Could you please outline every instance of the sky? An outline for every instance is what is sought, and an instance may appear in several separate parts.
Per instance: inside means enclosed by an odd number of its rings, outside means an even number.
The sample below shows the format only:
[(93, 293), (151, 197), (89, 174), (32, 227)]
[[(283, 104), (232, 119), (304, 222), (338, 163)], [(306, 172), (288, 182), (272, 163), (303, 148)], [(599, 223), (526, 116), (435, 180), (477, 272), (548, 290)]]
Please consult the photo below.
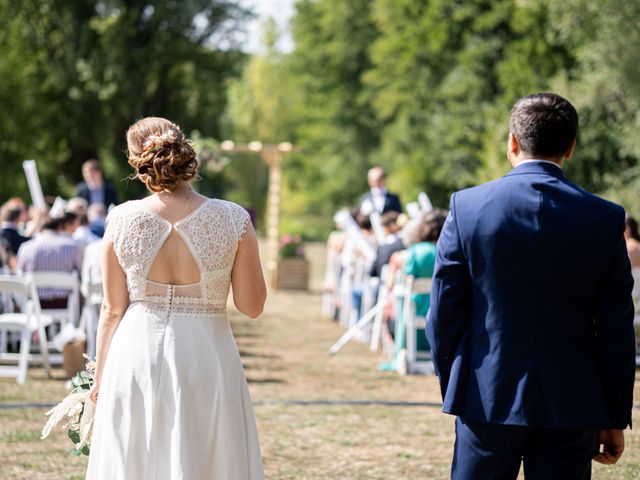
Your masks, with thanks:
[(243, 49), (252, 53), (259, 51), (261, 42), (260, 31), (260, 27), (263, 21), (270, 16), (274, 18), (280, 28), (284, 32), (278, 44), (278, 49), (284, 52), (290, 52), (293, 48), (293, 42), (288, 29), (288, 23), (294, 11), (294, 4), (295, 0), (243, 0), (242, 3), (253, 10), (257, 17), (248, 23), (247, 28), (247, 33), (248, 41)]

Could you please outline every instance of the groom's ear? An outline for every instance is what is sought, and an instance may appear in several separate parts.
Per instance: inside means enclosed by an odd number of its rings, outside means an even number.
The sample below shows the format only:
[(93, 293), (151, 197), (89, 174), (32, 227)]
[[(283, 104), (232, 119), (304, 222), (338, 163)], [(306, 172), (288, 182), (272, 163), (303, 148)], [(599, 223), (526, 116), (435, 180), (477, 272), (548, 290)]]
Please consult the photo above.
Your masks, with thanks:
[(512, 162), (515, 162), (517, 157), (520, 152), (520, 145), (516, 137), (513, 132), (509, 132), (509, 138), (507, 141), (507, 157), (512, 165), (516, 165)]
[(518, 141), (514, 134), (510, 131), (509, 134), (507, 146), (508, 152), (510, 155), (517, 156), (520, 151), (520, 146)]
[(568, 151), (564, 154), (563, 159), (563, 160), (567, 160), (570, 159), (574, 152), (577, 142), (578, 141), (574, 139)]

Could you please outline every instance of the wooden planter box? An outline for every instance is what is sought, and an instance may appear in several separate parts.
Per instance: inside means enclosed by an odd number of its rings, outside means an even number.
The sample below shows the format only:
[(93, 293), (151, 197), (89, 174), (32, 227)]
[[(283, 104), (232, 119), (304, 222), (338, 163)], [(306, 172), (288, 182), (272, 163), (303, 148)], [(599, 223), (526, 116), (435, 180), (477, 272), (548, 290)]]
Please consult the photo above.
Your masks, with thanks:
[(84, 370), (87, 361), (83, 356), (86, 350), (86, 341), (74, 341), (66, 344), (63, 348), (63, 367), (67, 378), (72, 378), (77, 373)]
[(309, 265), (307, 259), (294, 257), (292, 258), (282, 258), (278, 260), (278, 265), (276, 279), (276, 289), (299, 290), (308, 290), (308, 281)]

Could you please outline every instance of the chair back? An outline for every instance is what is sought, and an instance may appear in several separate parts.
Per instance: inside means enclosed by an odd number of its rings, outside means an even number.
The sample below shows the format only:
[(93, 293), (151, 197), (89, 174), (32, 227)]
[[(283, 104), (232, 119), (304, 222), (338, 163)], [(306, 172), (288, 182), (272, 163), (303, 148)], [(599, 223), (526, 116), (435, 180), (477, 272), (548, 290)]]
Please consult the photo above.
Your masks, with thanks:
[(13, 312), (16, 306), (19, 306), (21, 310), (26, 312), (34, 309), (36, 313), (40, 313), (40, 306), (38, 296), (30, 275), (14, 275), (4, 274), (0, 276), (0, 295), (2, 298), (2, 312)]
[(79, 278), (77, 272), (73, 271), (74, 272), (32, 272), (31, 275), (37, 288), (45, 288), (66, 289), (70, 290), (74, 293), (79, 291)]
[(412, 294), (416, 294), (420, 295), (424, 294), (428, 294), (431, 292), (432, 284), (432, 278), (416, 278), (411, 276), (407, 276), (406, 282), (407, 282), (406, 290)]
[(87, 304), (94, 305), (101, 305), (103, 297), (103, 287), (101, 273), (99, 268), (93, 266), (83, 271), (83, 275), (81, 287), (81, 292)]
[(416, 312), (416, 304), (414, 300), (414, 295), (423, 295), (431, 293), (432, 283), (432, 278), (416, 278), (411, 275), (406, 275), (404, 285), (404, 303), (403, 312), (406, 329), (407, 348), (406, 363), (406, 369), (408, 373), (433, 373), (433, 367), (430, 352), (418, 352), (417, 346), (416, 329), (426, 328), (426, 320), (424, 316), (417, 317)]
[[(47, 312), (56, 318), (62, 319), (65, 318), (74, 325), (77, 325), (80, 314), (80, 285), (78, 272), (75, 271), (71, 272), (30, 272), (35, 288), (52, 288), (56, 289), (71, 290), (68, 299), (67, 308), (63, 309), (46, 309)], [(65, 320), (63, 320), (62, 326), (64, 326)]]
[(11, 294), (15, 294), (27, 296), (31, 295), (31, 280), (28, 276), (18, 275), (12, 275), (0, 274), (0, 293)]

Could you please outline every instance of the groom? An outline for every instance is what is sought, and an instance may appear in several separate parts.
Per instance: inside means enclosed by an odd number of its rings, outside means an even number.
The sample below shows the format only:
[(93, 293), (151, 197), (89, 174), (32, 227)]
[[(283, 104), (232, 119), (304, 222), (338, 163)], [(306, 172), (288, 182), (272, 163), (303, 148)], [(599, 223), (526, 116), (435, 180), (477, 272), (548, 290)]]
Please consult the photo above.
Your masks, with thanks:
[(526, 479), (589, 479), (592, 459), (610, 465), (619, 459), (624, 448), (623, 429), (630, 426), (635, 368), (634, 315), (631, 293), (633, 282), (623, 236), (624, 209), (583, 190), (565, 178), (562, 168), (574, 151), (578, 126), (578, 113), (568, 101), (556, 94), (542, 93), (521, 98), (512, 109), (506, 155), (514, 169), (501, 179), (453, 194), (450, 204), (450, 213), (439, 239), (427, 331), (444, 401), (443, 411), (457, 416), (452, 479), (516, 479), (522, 461)]

